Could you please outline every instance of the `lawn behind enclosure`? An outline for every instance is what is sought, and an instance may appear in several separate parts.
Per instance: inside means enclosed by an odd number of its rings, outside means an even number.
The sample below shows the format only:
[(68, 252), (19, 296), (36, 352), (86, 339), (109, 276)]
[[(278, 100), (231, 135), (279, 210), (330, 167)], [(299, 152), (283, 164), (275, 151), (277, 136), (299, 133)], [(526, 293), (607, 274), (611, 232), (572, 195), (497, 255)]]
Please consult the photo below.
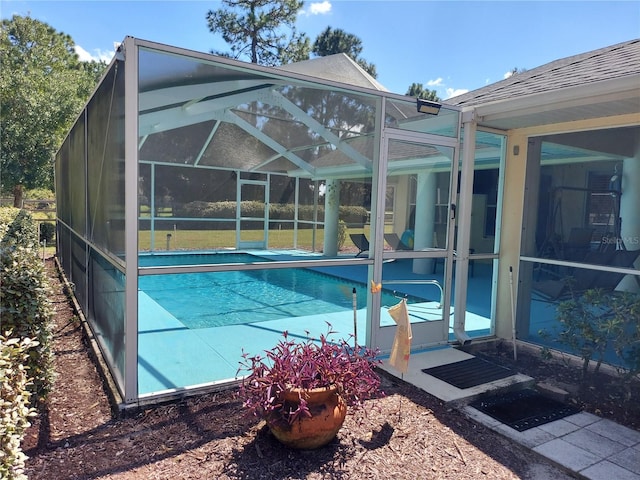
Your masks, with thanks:
[[(201, 250), (235, 248), (237, 244), (237, 230), (155, 230), (154, 235), (154, 250)], [(273, 249), (299, 249), (311, 251), (321, 251), (323, 242), (323, 229), (318, 229), (315, 233), (310, 229), (299, 229), (297, 235), (297, 244), (294, 240), (294, 230), (269, 230), (268, 235), (268, 248)], [(261, 242), (264, 238), (264, 230), (241, 230), (240, 239), (244, 242)], [(141, 251), (151, 251), (151, 231), (139, 231), (139, 247)], [(313, 247), (314, 241), (315, 234), (315, 250)], [(349, 247), (348, 242), (343, 247)]]
[[(203, 250), (236, 249), (240, 240), (240, 245), (260, 242), (264, 240), (264, 231), (260, 229), (243, 229), (239, 232), (234, 229), (179, 229), (175, 224), (172, 229), (167, 229), (167, 220), (171, 220), (173, 214), (169, 208), (168, 211), (159, 211), (156, 218), (162, 222), (162, 228), (154, 231), (152, 247), (152, 236), (150, 230), (140, 230), (138, 234), (139, 251)], [(296, 231), (290, 228), (271, 228), (268, 232), (268, 249), (291, 250), (295, 249), (313, 252), (322, 252), (324, 237), (323, 225), (319, 224), (317, 228), (300, 228)], [(52, 198), (24, 199), (23, 208), (29, 211), (36, 222), (40, 225), (47, 223), (55, 226), (56, 218), (56, 200)], [(369, 225), (357, 226), (350, 226), (340, 227), (338, 246), (340, 252), (357, 252), (357, 249), (348, 236), (353, 233), (364, 233), (369, 237)], [(56, 254), (55, 229), (43, 246), (44, 252), (48, 255)], [(0, 198), (0, 205), (13, 206), (13, 198)], [(142, 208), (140, 219), (145, 220), (149, 218), (149, 213)], [(384, 230), (389, 233), (394, 229), (390, 223)]]

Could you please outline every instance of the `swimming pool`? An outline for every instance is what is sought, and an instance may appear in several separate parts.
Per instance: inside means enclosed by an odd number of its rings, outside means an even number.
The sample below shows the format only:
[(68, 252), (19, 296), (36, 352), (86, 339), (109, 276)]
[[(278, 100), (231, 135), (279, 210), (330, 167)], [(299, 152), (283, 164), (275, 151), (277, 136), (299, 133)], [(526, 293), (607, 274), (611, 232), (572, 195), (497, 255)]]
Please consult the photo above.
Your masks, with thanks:
[[(365, 284), (351, 281), (309, 269), (288, 268), (278, 269), (140, 276), (138, 288), (190, 329), (195, 329), (263, 322), (285, 318), (300, 317), (322, 313), (335, 313), (353, 310), (353, 288), (356, 288), (358, 310), (366, 306), (367, 288)], [(140, 256), (141, 266), (178, 264), (182, 265), (224, 263), (242, 263), (267, 260), (261, 257), (245, 254), (224, 254), (207, 255)], [(382, 305), (393, 305), (399, 301), (391, 292), (382, 290)], [(425, 301), (415, 298), (410, 301)]]

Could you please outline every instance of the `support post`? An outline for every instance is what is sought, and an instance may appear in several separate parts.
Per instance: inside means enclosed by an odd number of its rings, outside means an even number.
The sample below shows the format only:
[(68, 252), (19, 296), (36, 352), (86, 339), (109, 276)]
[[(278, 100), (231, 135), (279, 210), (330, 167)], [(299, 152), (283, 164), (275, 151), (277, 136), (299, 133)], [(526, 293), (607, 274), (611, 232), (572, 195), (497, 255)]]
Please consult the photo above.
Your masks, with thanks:
[[(472, 189), (474, 175), (475, 145), (477, 124), (475, 120), (475, 111), (463, 112), (463, 122), (464, 130), (463, 134), (462, 159), (459, 203), (457, 209), (458, 227), (456, 243), (457, 247), (455, 287), (455, 292), (466, 292), (466, 284), (468, 280), (469, 250), (470, 245), (471, 223)], [(465, 332), (466, 295), (460, 293), (455, 295), (454, 306), (454, 335), (461, 345), (468, 344), (472, 340)]]
[(339, 213), (340, 180), (326, 180), (325, 201), (323, 256), (337, 256), (338, 250), (338, 237)]

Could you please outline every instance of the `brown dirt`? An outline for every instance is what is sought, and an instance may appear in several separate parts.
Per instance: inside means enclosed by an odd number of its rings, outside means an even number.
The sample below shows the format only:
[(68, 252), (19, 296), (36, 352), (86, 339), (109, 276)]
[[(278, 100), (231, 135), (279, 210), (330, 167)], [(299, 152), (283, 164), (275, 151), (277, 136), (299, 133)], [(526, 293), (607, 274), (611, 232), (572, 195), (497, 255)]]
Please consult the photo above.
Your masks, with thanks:
[[(424, 392), (396, 379), (382, 377), (386, 397), (370, 401), (366, 416), (361, 412), (349, 416), (335, 440), (326, 447), (312, 451), (291, 450), (279, 444), (256, 418), (247, 416), (233, 390), (191, 397), (178, 402), (146, 408), (120, 419), (113, 416), (101, 376), (91, 355), (83, 330), (55, 270), (54, 262), (49, 258), (47, 265), (53, 287), (56, 383), (52, 393), (25, 436), (23, 448), (28, 457), (27, 472), (30, 479), (134, 479), (360, 479), (518, 479), (568, 478), (565, 474), (538, 456), (490, 430), (469, 420), (465, 416)], [(617, 419), (613, 406), (597, 407), (595, 401), (585, 405)], [(499, 347), (491, 349), (492, 357), (501, 358)], [(637, 428), (637, 409), (630, 425)]]

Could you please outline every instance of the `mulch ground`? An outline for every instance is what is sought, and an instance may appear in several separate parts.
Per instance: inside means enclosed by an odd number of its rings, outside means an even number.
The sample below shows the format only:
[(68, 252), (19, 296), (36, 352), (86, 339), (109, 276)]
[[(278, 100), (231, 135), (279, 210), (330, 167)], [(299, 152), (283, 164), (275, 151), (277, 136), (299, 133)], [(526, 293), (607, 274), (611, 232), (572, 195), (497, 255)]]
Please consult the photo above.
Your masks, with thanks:
[(350, 415), (334, 441), (327, 446), (314, 451), (299, 451), (284, 447), (270, 434), (264, 423), (246, 413), (234, 389), (186, 398), (181, 401), (145, 408), (120, 418), (113, 415), (102, 378), (91, 355), (83, 329), (62, 286), (53, 261), (48, 259), (47, 266), (53, 288), (56, 380), (53, 391), (27, 433), (22, 447), (28, 456), (27, 473), (30, 479), (64, 480), (79, 479), (276, 479), (492, 479), (565, 479), (569, 477), (542, 458), (490, 430), (467, 419), (464, 415), (421, 390), (391, 377), (383, 377), (384, 397), (370, 401), (367, 410)]

